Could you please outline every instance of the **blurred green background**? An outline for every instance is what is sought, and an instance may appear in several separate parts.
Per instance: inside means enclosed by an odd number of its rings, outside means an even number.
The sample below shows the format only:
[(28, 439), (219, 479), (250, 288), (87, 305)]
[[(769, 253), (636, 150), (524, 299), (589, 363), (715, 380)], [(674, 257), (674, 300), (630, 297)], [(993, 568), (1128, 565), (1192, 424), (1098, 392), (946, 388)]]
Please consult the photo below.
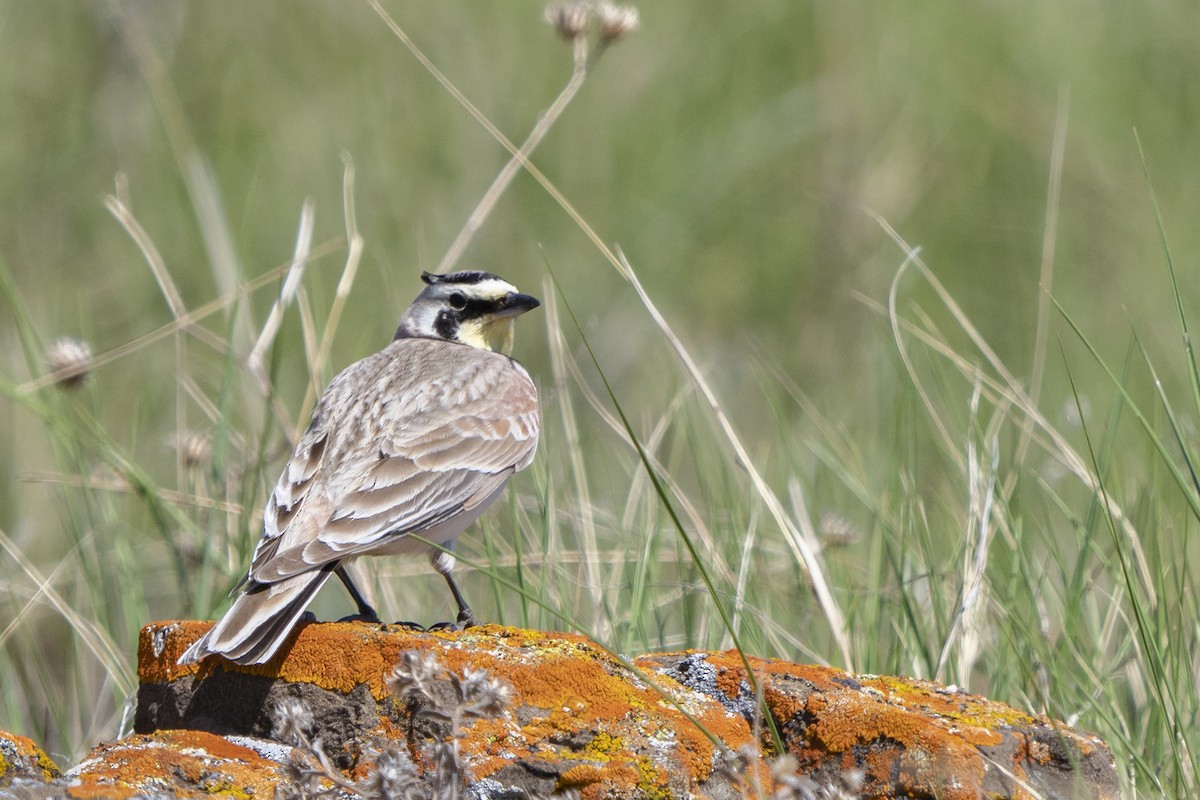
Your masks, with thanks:
[[(659, 2), (642, 9), (642, 29), (604, 57), (581, 95), (538, 153), (537, 161), (607, 241), (620, 243), (652, 292), (717, 376), (736, 369), (748, 340), (759, 341), (812, 392), (847, 397), (865, 347), (875, 348), (873, 321), (852, 293), (882, 298), (900, 257), (864, 209), (880, 213), (922, 251), (1000, 353), (1020, 371), (1030, 353), (1053, 132), (1060, 98), (1066, 96), (1067, 142), (1058, 233), (1056, 293), (1100, 319), (1155, 316), (1166, 276), (1132, 131), (1140, 129), (1179, 264), (1200, 247), (1200, 184), (1192, 173), (1200, 111), (1200, 8), (1185, 2), (1157, 4), (1152, 11), (1118, 4), (987, 3), (954, 10), (927, 4)], [(364, 3), (4, 3), (0, 189), (5, 215), (0, 248), (45, 334), (81, 333), (102, 351), (166, 321), (168, 312), (133, 245), (100, 204), (118, 172), (127, 174), (134, 212), (157, 243), (191, 307), (218, 294), (179, 159), (200, 158), (213, 173), (242, 277), (252, 277), (287, 260), (302, 199), (316, 199), (318, 241), (341, 235), (341, 151), (351, 154), (358, 168), (357, 201), (367, 251), (351, 309), (363, 320), (339, 334), (339, 364), (383, 342), (416, 287), (416, 272), (435, 265), (506, 154), (426, 72)], [(393, 13), (426, 53), (510, 138), (519, 140), (568, 76), (569, 51), (541, 20), (541, 3), (426, 3), (398, 4)], [(468, 252), (463, 265), (492, 268), (537, 291), (549, 260), (599, 337), (610, 328), (626, 339), (629, 292), (540, 188), (522, 175)], [(176, 150), (118, 13), (132, 14), (162, 72), (163, 93), (181, 114), (191, 152)], [(332, 292), (341, 262), (333, 257), (309, 277), (312, 292)], [(146, 401), (172, 387), (147, 379), (136, 384)]]
[[(780, 482), (810, 456), (780, 452), (782, 437), (813, 422), (766, 373), (783, 374), (870, 455), (874, 443), (905, 438), (896, 407), (907, 409), (888, 322), (877, 310), (905, 256), (870, 215), (879, 214), (916, 247), (1018, 378), (1032, 371), (1055, 130), (1065, 133), (1053, 262), (1053, 291), (1101, 350), (1119, 360), (1134, 328), (1153, 351), (1175, 354), (1179, 335), (1160, 236), (1133, 129), (1139, 132), (1188, 309), (1197, 307), (1200, 246), (1200, 4), (1176, 0), (1153, 4), (990, 2), (961, 6), (925, 3), (661, 0), (641, 7), (641, 27), (606, 53), (533, 159), (607, 242), (617, 243), (714, 386), (751, 451)], [(304, 198), (316, 202), (316, 243), (334, 242), (333, 251), (309, 265), (304, 287), (322, 322), (345, 261), (341, 154), (352, 157), (364, 257), (330, 359), (335, 370), (387, 342), (424, 269), (433, 269), (508, 155), (403, 46), (366, 2), (10, 2), (0, 2), (0, 256), (24, 312), (44, 341), (77, 335), (101, 354), (171, 322), (171, 314), (136, 245), (103, 206), (122, 175), (133, 212), (157, 246), (189, 309), (288, 262)], [(541, 187), (521, 173), (459, 264), (498, 272), (532, 294), (546, 295), (549, 265), (634, 423), (649, 431), (686, 383), (634, 293)], [(571, 74), (570, 48), (543, 22), (541, 2), (440, 2), (385, 3), (416, 45), (512, 140), (520, 141)], [(168, 338), (97, 370), (87, 389), (98, 423), (152, 476), (173, 485), (179, 424), (205, 429), (204, 414), (177, 398), (181, 373), (214, 399), (228, 378), (220, 357), (195, 344), (178, 353)], [(62, 555), (60, 489), (29, 476), (64, 467), (25, 408), (0, 399), (0, 528), (48, 575)], [(272, 369), (286, 407), (298, 414), (308, 378), (294, 309), (281, 331)], [(543, 385), (546, 414), (557, 414), (544, 321), (522, 325), (516, 353)], [(1054, 336), (1066, 328), (1051, 324), (1042, 408), (1060, 422), (1074, 402)], [(0, 371), (19, 384), (44, 372), (27, 364), (8, 306), (0, 321)], [(166, 617), (190, 613), (169, 576), (148, 576), (145, 616)], [(926, 285), (908, 277), (898, 299), (965, 344)], [(249, 296), (245, 310), (257, 332), (278, 290), (278, 281)], [(584, 450), (614, 447), (595, 418), (581, 411)], [(204, 229), (196, 186), (212, 186), (218, 227)], [(1081, 390), (1100, 411), (1113, 388), (1092, 374)], [(28, 598), (16, 594), (0, 611), (6, 638)], [(255, 415), (234, 405), (229, 424), (257, 436)], [(45, 728), (76, 749), (92, 729)], [(272, 480), (287, 446), (278, 444), (258, 467)], [(224, 340), (235, 325), (219, 313), (203, 323)], [(129, 520), (130, 558), (139, 558), (139, 519)], [(123, 642), (146, 620), (130, 611)], [(1165, 376), (1168, 386), (1182, 386), (1183, 371)], [(637, 470), (628, 460), (601, 469)], [(579, 335), (564, 333), (578, 357)]]

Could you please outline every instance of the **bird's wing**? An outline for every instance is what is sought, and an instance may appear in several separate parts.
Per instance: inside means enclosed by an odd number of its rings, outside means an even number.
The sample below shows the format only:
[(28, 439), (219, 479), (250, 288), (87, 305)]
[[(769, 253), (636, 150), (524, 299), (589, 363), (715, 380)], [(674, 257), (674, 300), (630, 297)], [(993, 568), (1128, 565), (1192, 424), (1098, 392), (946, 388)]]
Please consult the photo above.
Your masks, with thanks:
[(496, 494), (512, 473), (531, 463), (539, 433), (536, 390), (526, 371), (509, 358), (457, 345), (419, 340), (400, 340), (381, 353), (384, 363), (370, 365), (344, 381), (340, 375), (326, 392), (268, 504), (263, 537), (249, 575), (255, 581), (276, 581), (340, 559), (370, 552), (395, 535), (420, 532), (473, 509)]

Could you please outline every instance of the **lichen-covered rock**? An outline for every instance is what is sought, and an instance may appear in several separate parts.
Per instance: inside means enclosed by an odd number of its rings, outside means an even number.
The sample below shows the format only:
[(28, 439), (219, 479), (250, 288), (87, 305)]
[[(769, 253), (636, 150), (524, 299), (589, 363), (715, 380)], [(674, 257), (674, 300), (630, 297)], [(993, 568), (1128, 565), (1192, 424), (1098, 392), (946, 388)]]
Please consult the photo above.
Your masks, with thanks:
[[(805, 775), (827, 781), (850, 767), (864, 771), (861, 796), (972, 800), (979, 798), (1036, 798), (1117, 800), (1119, 788), (1111, 754), (1101, 740), (1044, 717), (1034, 717), (997, 702), (926, 680), (851, 674), (836, 669), (752, 658), (748, 659), (787, 746)], [(637, 665), (670, 677), (721, 702), (726, 707), (750, 718), (757, 712), (742, 660), (736, 653), (697, 653), (643, 656)]]
[(0, 787), (7, 787), (16, 783), (27, 784), (50, 783), (60, 776), (59, 768), (38, 745), (28, 738), (0, 730)]
[[(765, 758), (743, 756), (771, 750), (742, 658), (735, 652), (648, 655), (630, 663), (580, 636), (487, 626), (461, 631), (414, 632), (405, 628), (361, 623), (304, 624), (289, 648), (267, 664), (245, 668), (214, 656), (198, 665), (177, 666), (177, 657), (210, 627), (208, 622), (154, 623), (143, 630), (139, 650), (139, 692), (135, 729), (142, 733), (175, 728), (254, 736), (270, 735), (273, 709), (281, 698), (298, 697), (308, 703), (325, 750), (348, 777), (364, 777), (372, 753), (400, 746), (423, 768), (430, 768), (429, 745), (452, 737), (451, 728), (390, 694), (385, 677), (407, 651), (429, 654), (454, 675), (482, 669), (512, 685), (511, 711), (504, 717), (470, 720), (457, 732), (468, 783), (478, 797), (510, 797), (521, 791), (542, 795), (572, 790), (586, 798), (748, 797), (773, 791)], [(1111, 757), (1104, 743), (1059, 723), (927, 681), (849, 674), (835, 669), (749, 659), (768, 708), (799, 771), (819, 785), (839, 786), (848, 775), (861, 775), (857, 797), (968, 800), (1047, 797), (1116, 799), (1119, 790)]]
[(66, 796), (79, 799), (166, 796), (181, 798), (225, 797), (234, 798), (271, 798), (282, 778), (281, 769), (292, 749), (274, 742), (232, 737), (223, 737), (200, 731), (173, 730), (129, 737), (118, 742), (98, 746), (80, 763), (66, 773)]
[(756, 742), (749, 723), (710, 697), (667, 678), (642, 675), (585, 637), (485, 625), (465, 631), (415, 632), (401, 627), (354, 623), (312, 623), (302, 626), (290, 647), (265, 665), (243, 667), (213, 656), (197, 665), (177, 666), (178, 656), (210, 626), (203, 623), (178, 622), (153, 624), (143, 630), (139, 647), (139, 691), (134, 730), (144, 733), (162, 729), (187, 728), (221, 734), (270, 735), (274, 705), (283, 697), (299, 697), (309, 705), (326, 753), (350, 775), (364, 773), (363, 753), (384, 750), (402, 741), (420, 759), (425, 743), (448, 736), (450, 731), (429, 724), (389, 693), (384, 679), (406, 651), (430, 653), (452, 673), (481, 669), (511, 685), (514, 699), (506, 718), (470, 720), (459, 743), (473, 783), (486, 782), (492, 795), (515, 788), (542, 795), (576, 789), (585, 797), (681, 797), (692, 793), (722, 798), (738, 796), (738, 778), (731, 769), (733, 751)]

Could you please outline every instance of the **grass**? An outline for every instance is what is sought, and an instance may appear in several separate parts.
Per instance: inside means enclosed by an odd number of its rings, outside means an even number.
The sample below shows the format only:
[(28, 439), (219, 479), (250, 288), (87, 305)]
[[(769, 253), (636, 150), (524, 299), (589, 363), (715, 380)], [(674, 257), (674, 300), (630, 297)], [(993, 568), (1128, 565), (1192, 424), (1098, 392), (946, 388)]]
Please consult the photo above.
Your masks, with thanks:
[[(0, 237), (0, 432), (9, 453), (0, 475), (0, 728), (35, 737), (66, 763), (128, 727), (137, 629), (152, 618), (213, 616), (247, 565), (265, 495), (321, 387), (340, 368), (386, 341), (423, 268), (434, 269), (478, 206), (461, 263), (492, 268), (547, 301), (540, 318), (523, 319), (516, 349), (541, 386), (545, 429), (537, 462), (462, 542), (464, 588), (481, 617), (542, 629), (576, 625), (616, 652), (742, 646), (747, 653), (941, 679), (1100, 734), (1112, 746), (1127, 797), (1190, 796), (1197, 791), (1197, 548), (1189, 543), (1200, 514), (1195, 464), (1200, 381), (1189, 337), (1197, 305), (1192, 119), (1197, 106), (1191, 6), (1174, 2), (1133, 20), (1115, 3), (1084, 21), (1041, 3), (966, 12), (767, 3), (754, 14), (683, 2), (643, 8), (643, 28), (586, 65), (538, 19), (540, 9), (309, 4), (290, 13), (39, 4), (0, 9), (0, 95), (18, 120), (0, 141), (0, 193), (10, 214)], [(445, 589), (424, 563), (390, 560), (362, 565), (383, 613), (427, 622), (450, 614)], [(43, 353), (62, 334), (88, 340), (96, 353), (88, 380), (70, 392), (56, 387)], [(351, 610), (335, 586), (315, 604), (324, 618)]]

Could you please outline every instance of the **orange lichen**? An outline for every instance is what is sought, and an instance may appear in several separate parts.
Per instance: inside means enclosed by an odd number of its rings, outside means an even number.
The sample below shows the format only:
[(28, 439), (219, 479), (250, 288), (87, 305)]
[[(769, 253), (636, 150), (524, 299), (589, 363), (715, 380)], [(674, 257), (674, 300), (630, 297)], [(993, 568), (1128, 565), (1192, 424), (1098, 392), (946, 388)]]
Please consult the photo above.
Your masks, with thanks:
[(652, 798), (665, 800), (671, 796), (666, 786), (666, 778), (655, 769), (648, 759), (643, 756), (633, 759), (627, 759), (601, 764), (580, 764), (565, 770), (560, 776), (555, 788), (556, 793), (573, 789), (579, 791), (582, 798), (611, 796), (615, 794), (624, 797), (640, 794)]
[[(528, 686), (529, 702), (536, 705), (539, 694), (551, 698), (545, 707), (550, 707), (562, 694), (587, 695), (599, 702), (628, 702), (626, 681), (614, 675), (611, 657), (582, 637), (570, 634), (544, 634), (496, 625), (480, 626), (467, 631), (423, 632), (359, 622), (301, 624), (293, 643), (263, 665), (238, 665), (214, 655), (197, 665), (176, 665), (183, 650), (211, 627), (210, 623), (184, 622), (157, 622), (143, 628), (139, 642), (139, 679), (141, 683), (165, 682), (191, 674), (205, 675), (218, 669), (309, 683), (330, 691), (346, 693), (364, 682), (377, 701), (388, 695), (384, 679), (405, 650), (433, 650), (448, 669), (458, 672), (465, 666), (485, 669), (499, 677), (521, 674)], [(562, 665), (560, 669), (542, 675), (546, 663)]]
[(279, 779), (276, 766), (253, 751), (215, 735), (196, 731), (164, 731), (151, 735), (137, 735), (117, 743), (98, 746), (83, 763), (92, 765), (82, 771), (67, 789), (69, 796), (76, 798), (113, 798), (142, 796), (149, 792), (160, 792), (169, 787), (173, 795), (179, 797), (199, 797), (220, 796), (246, 798), (271, 796)]
[(143, 627), (139, 635), (138, 652), (138, 677), (141, 684), (166, 682), (183, 675), (197, 672), (198, 666), (179, 667), (176, 662), (190, 643), (198, 639), (212, 627), (213, 622), (183, 621), (158, 621)]
[[(789, 748), (804, 771), (827, 765), (831, 756), (836, 757), (841, 769), (858, 768), (865, 770), (867, 783), (885, 793), (893, 790), (954, 800), (977, 797), (989, 768), (980, 747), (997, 748), (1008, 737), (1019, 742), (1009, 763), (1001, 764), (1003, 771), (1023, 779), (1028, 763), (1048, 763), (1054, 756), (1019, 731), (1038, 725), (1061, 726), (987, 699), (920, 679), (849, 674), (829, 667), (788, 664), (751, 658), (748, 662), (763, 691), (764, 701), (777, 721), (786, 724), (797, 719), (803, 724), (791, 727)], [(705, 664), (715, 670), (712, 686), (730, 700), (743, 694), (746, 668), (739, 654), (732, 652), (704, 654)], [(1080, 753), (1090, 752), (1091, 739), (1068, 729), (1063, 734), (1078, 743)], [(656, 658), (678, 658), (677, 654)]]
[[(947, 690), (932, 682), (917, 679), (852, 675), (833, 668), (750, 659), (751, 666), (765, 684), (764, 695), (776, 719), (787, 720), (804, 711), (818, 718), (811, 731), (832, 752), (840, 752), (853, 745), (884, 737), (909, 745), (937, 748), (947, 738), (981, 747), (1000, 743), (1002, 729), (1034, 723), (1034, 718), (1005, 705), (963, 693)], [(745, 670), (735, 652), (712, 655), (707, 661), (719, 670), (718, 683), (728, 685)], [(777, 678), (796, 679), (812, 687), (808, 696), (773, 685)]]
[(975, 695), (948, 690), (932, 682), (918, 679), (880, 676), (874, 676), (864, 685), (872, 685), (887, 693), (890, 698), (907, 706), (957, 722), (990, 731), (1000, 728), (1028, 725), (1035, 722), (1035, 718), (1006, 705)]
[(620, 764), (582, 764), (569, 768), (560, 775), (555, 788), (556, 793), (572, 789), (582, 790), (591, 785), (602, 783), (610, 783), (626, 786), (636, 785), (639, 773), (628, 763)]

